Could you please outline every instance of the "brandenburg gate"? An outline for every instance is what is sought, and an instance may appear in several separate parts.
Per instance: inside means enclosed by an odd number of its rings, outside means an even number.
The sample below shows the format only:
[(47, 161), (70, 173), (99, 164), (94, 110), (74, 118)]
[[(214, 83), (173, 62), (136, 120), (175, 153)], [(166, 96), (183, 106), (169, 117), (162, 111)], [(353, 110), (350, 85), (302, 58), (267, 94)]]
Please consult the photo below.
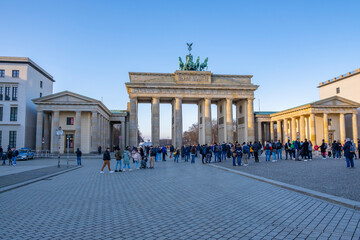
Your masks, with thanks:
[[(191, 56), (190, 52), (186, 57), (186, 64), (182, 63), (181, 57), (179, 60), (180, 70), (173, 73), (151, 73), (129, 72), (130, 82), (125, 83), (130, 98), (129, 117), (129, 142), (130, 146), (136, 146), (138, 142), (138, 103), (151, 103), (151, 133), (152, 145), (159, 145), (160, 135), (160, 120), (159, 103), (170, 103), (172, 106), (172, 142), (175, 147), (182, 147), (183, 122), (182, 104), (198, 104), (199, 144), (211, 144), (214, 142), (255, 141), (253, 104), (254, 92), (259, 86), (251, 84), (252, 75), (226, 75), (214, 74), (209, 71), (203, 71), (207, 64), (207, 57), (204, 63), (200, 64), (199, 59), (194, 63)], [(212, 139), (211, 104), (217, 104), (218, 139)], [(234, 139), (233, 108), (234, 103), (236, 106), (236, 124), (237, 139)], [(191, 44), (189, 45), (189, 51), (191, 51)]]

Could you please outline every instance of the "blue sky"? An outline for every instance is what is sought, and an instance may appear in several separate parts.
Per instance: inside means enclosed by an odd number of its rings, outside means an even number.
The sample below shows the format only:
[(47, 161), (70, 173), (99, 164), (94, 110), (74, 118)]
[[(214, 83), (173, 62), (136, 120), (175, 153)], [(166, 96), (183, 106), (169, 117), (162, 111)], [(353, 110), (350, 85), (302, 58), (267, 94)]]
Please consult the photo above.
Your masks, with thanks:
[[(209, 70), (216, 74), (254, 74), (253, 83), (261, 86), (255, 93), (255, 110), (261, 110), (281, 110), (319, 99), (317, 85), (321, 82), (360, 67), (360, 34), (359, 30), (360, 20), (360, 1), (303, 0), (293, 1), (158, 1), (34, 1), (1, 0), (0, 56), (28, 56), (55, 77), (54, 92), (68, 90), (98, 99), (102, 99), (109, 109), (125, 109), (128, 97), (124, 83), (128, 81), (128, 72), (173, 72), (178, 69), (178, 57), (186, 57), (186, 42), (194, 42), (192, 54), (201, 58), (209, 57)], [(150, 136), (150, 104), (140, 104), (139, 126), (145, 136)], [(161, 104), (161, 137), (170, 137), (170, 106)], [(197, 120), (195, 105), (185, 105), (183, 109), (184, 113), (184, 130)]]

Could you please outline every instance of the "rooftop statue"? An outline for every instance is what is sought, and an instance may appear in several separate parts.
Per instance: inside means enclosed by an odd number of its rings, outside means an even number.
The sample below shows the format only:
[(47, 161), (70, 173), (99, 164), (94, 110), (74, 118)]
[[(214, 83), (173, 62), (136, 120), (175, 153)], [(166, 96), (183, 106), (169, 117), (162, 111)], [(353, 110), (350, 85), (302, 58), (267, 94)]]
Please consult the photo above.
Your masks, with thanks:
[(185, 71), (203, 71), (205, 68), (207, 71), (208, 65), (207, 67), (208, 57), (207, 59), (206, 57), (204, 62), (200, 64), (200, 57), (197, 57), (197, 59), (195, 63), (194, 64), (193, 57), (191, 54), (192, 47), (193, 43), (187, 43), (189, 53), (190, 54), (186, 55), (186, 60), (185, 65), (183, 62), (180, 56), (179, 59), (179, 66), (180, 70)]

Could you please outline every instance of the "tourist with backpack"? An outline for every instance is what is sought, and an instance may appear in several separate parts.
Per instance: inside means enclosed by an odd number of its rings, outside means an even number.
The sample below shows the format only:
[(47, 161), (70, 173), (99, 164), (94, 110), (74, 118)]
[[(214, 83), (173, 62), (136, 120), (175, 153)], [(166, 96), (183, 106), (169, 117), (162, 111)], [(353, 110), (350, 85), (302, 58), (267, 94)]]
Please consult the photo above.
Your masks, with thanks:
[(347, 138), (343, 149), (344, 151), (344, 155), (346, 159), (347, 167), (348, 168), (354, 168), (354, 154), (356, 150), (356, 148), (351, 142), (349, 138)]
[(236, 149), (236, 155), (237, 161), (237, 165), (240, 166), (242, 165), (242, 160), (241, 162), (242, 156), (242, 149), (240, 144), (237, 144)]
[(242, 147), (243, 153), (244, 166), (248, 166), (248, 156), (250, 153), (250, 149), (248, 145), (244, 142)]
[(132, 171), (130, 164), (131, 153), (130, 152), (130, 147), (128, 147), (124, 150), (123, 155), (123, 164), (124, 162), (123, 168), (123, 172), (127, 171), (126, 170), (126, 166), (128, 167), (128, 171)]
[(282, 143), (278, 140), (276, 144), (277, 158), (277, 159), (281, 159), (282, 161), (282, 152), (283, 148), (282, 150), (283, 146)]
[(271, 143), (267, 141), (264, 147), (265, 149), (265, 151), (266, 161), (270, 161), (271, 147)]
[(196, 153), (197, 149), (196, 151), (196, 145), (194, 145), (193, 147), (192, 145), (191, 152), (191, 164), (194, 164), (195, 162)]
[(327, 142), (326, 144), (324, 139), (323, 138), (322, 143), (320, 147), (321, 151), (321, 156), (322, 154), (323, 159), (326, 159), (326, 157), (325, 153), (327, 149), (328, 145), (327, 147)]
[(116, 148), (115, 153), (116, 164), (115, 167), (115, 172), (122, 172), (122, 153), (121, 153), (119, 148)]

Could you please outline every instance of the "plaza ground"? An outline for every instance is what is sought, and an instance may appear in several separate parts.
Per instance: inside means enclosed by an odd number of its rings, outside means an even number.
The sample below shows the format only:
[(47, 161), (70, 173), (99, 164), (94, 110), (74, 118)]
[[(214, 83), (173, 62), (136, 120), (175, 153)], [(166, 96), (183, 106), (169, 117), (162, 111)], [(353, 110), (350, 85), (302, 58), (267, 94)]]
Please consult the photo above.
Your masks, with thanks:
[[(9, 191), (0, 194), (0, 198), (3, 205), (0, 217), (2, 224), (0, 228), (2, 239), (358, 239), (360, 235), (360, 211), (348, 208), (226, 171), (202, 164), (199, 159), (193, 164), (181, 162), (177, 164), (172, 161), (156, 162), (156, 168), (122, 173), (104, 174), (98, 173), (103, 161), (99, 158), (83, 159), (84, 167), (58, 176)], [(239, 171), (259, 171), (250, 169), (264, 168), (271, 172), (271, 168), (278, 170), (283, 165), (295, 166), (298, 170), (305, 162), (296, 162), (295, 161), (272, 163), (261, 163), (256, 167), (251, 165)], [(24, 163), (42, 165), (46, 160), (35, 160)], [(317, 166), (321, 161), (314, 160), (311, 164)], [(345, 168), (340, 171), (352, 171)], [(57, 161), (48, 160), (52, 164)], [(112, 167), (116, 163), (112, 159)]]

